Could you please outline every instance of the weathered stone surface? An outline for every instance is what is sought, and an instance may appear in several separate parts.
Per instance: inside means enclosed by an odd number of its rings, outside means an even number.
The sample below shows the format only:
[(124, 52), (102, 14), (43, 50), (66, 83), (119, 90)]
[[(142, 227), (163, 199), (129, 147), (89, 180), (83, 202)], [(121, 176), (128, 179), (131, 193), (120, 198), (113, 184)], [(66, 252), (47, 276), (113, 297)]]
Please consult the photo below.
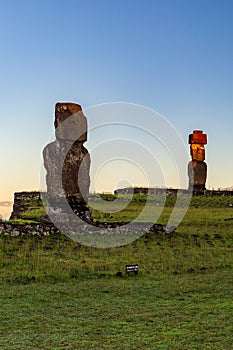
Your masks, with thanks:
[(90, 179), (89, 175), (90, 163), (90, 157), (88, 152), (86, 148), (78, 142), (75, 142), (71, 147), (67, 153), (63, 167), (62, 174), (62, 182), (65, 192), (68, 197), (74, 197), (79, 200), (83, 200), (87, 201), (89, 193)]
[(90, 179), (89, 175), (90, 163), (90, 157), (88, 151), (81, 143), (77, 142), (73, 144), (66, 143), (65, 141), (60, 141), (56, 140), (45, 147), (43, 151), (44, 164), (47, 171), (46, 180), (48, 196), (57, 198), (70, 197), (74, 197), (79, 201), (87, 201), (89, 193)]
[(29, 192), (23, 191), (25, 192), (16, 192), (14, 193), (14, 197), (13, 210), (10, 217), (10, 220), (17, 219), (21, 218), (21, 213), (28, 210), (30, 206), (30, 201), (41, 201), (41, 193), (37, 191), (33, 191)]
[(203, 161), (202, 161), (193, 160), (189, 162), (188, 167), (189, 182), (189, 186), (190, 190), (192, 187), (193, 191), (194, 192), (204, 192), (207, 175), (207, 164)]
[(193, 160), (189, 162), (188, 167), (189, 186), (189, 190), (192, 190), (194, 194), (203, 194), (205, 190), (205, 186), (207, 175), (207, 166), (205, 162), (204, 163), (205, 157), (205, 149), (204, 145), (207, 144), (207, 135), (203, 134), (203, 130), (194, 130), (193, 133), (189, 135), (190, 153)]
[(87, 139), (87, 122), (86, 118), (83, 114), (82, 110), (81, 105), (68, 102), (69, 103), (57, 103), (55, 107), (55, 119), (54, 124), (56, 131), (56, 138), (61, 140), (85, 142)]
[(20, 236), (34, 235), (37, 236), (47, 236), (55, 234), (60, 234), (59, 230), (52, 224), (50, 223), (46, 224), (36, 223), (21, 223), (23, 224), (8, 222), (0, 222), (0, 235), (7, 235), (15, 237)]
[[(0, 235), (7, 235), (15, 237), (20, 236), (26, 236), (30, 235), (37, 236), (46, 236), (53, 235), (62, 234), (59, 229), (50, 222), (46, 223), (45, 222), (39, 223), (28, 223), (22, 224), (7, 222), (0, 222)], [(131, 223), (131, 225), (123, 225), (123, 223), (118, 222), (112, 223), (101, 223), (97, 226), (101, 229), (101, 235), (109, 237), (109, 228), (113, 228), (117, 229), (111, 234), (113, 236), (122, 235), (132, 235), (132, 227), (134, 234), (139, 234), (144, 228), (145, 223), (141, 222), (135, 223)], [(72, 226), (71, 225), (70, 237), (77, 235), (84, 236), (85, 238), (89, 236), (91, 240), (93, 236), (93, 226), (88, 223), (80, 224), (80, 230), (78, 226), (75, 226), (76, 230), (72, 233)], [(160, 233), (170, 233), (175, 230), (175, 226), (168, 227), (165, 225), (161, 225), (157, 224), (153, 225), (153, 223), (148, 223), (148, 227), (147, 234)], [(120, 229), (120, 231), (117, 230)]]
[[(47, 172), (46, 178), (47, 190), (47, 194), (50, 207), (55, 211), (58, 209), (65, 210), (60, 204), (65, 197), (71, 208), (78, 214), (83, 215), (82, 213), (89, 211), (86, 205), (89, 193), (90, 179), (89, 175), (90, 165), (90, 157), (88, 151), (83, 145), (87, 138), (87, 121), (83, 113), (80, 105), (72, 103), (57, 103), (55, 107), (55, 120), (54, 125), (56, 129), (56, 140), (45, 147), (43, 151), (44, 165)], [(87, 217), (91, 217), (88, 213)]]

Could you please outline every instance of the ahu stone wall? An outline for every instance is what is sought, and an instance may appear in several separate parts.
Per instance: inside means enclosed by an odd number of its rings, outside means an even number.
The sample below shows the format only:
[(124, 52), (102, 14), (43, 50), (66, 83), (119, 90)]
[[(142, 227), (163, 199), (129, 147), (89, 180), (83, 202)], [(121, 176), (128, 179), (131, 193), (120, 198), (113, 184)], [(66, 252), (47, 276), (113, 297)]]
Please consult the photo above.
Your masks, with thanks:
[(10, 222), (4, 221), (6, 222), (0, 222), (0, 235), (9, 235), (14, 237), (27, 235), (46, 236), (54, 234), (60, 234), (59, 230), (52, 224), (30, 223), (16, 223)]
[[(16, 192), (14, 193), (14, 197), (13, 210), (10, 217), (10, 220), (18, 219), (20, 218), (20, 214), (28, 209), (30, 204), (27, 204), (31, 201), (41, 201), (41, 193), (38, 191), (33, 191), (29, 192), (23, 191), (25, 192)], [(41, 204), (42, 206), (42, 201)]]

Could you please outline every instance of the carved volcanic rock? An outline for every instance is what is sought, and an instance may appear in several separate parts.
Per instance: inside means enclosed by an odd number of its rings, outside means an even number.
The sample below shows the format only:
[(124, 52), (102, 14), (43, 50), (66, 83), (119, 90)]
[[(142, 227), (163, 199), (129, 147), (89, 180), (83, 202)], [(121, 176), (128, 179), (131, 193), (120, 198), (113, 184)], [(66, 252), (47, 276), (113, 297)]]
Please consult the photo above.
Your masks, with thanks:
[(80, 202), (83, 198), (86, 202), (87, 201), (89, 193), (90, 179), (89, 175), (90, 163), (90, 157), (87, 149), (79, 142), (75, 142), (71, 147), (68, 152), (65, 159), (62, 171), (62, 184), (65, 191), (67, 197), (73, 197), (77, 198)]
[(203, 134), (203, 130), (194, 130), (193, 133), (189, 135), (190, 153), (193, 160), (189, 162), (188, 166), (189, 186), (189, 190), (192, 190), (194, 194), (204, 194), (205, 188), (205, 184), (207, 176), (207, 166), (205, 162), (204, 163), (205, 157), (205, 149), (204, 145), (207, 144), (207, 135)]
[(45, 147), (43, 151), (44, 163), (47, 173), (46, 177), (47, 191), (47, 195), (50, 204), (56, 211), (57, 207), (61, 209), (62, 198), (66, 197), (67, 201), (75, 212), (84, 212), (89, 209), (85, 208), (89, 193), (90, 179), (89, 175), (90, 165), (90, 157), (88, 151), (83, 145), (87, 138), (87, 121), (83, 113), (80, 105), (72, 103), (57, 103), (55, 109), (55, 120), (54, 124), (56, 129), (56, 140)]
[(83, 114), (81, 106), (79, 104), (69, 103), (57, 103), (55, 107), (55, 119), (54, 124), (56, 131), (56, 138), (62, 140), (73, 141), (78, 141), (84, 143), (87, 139), (87, 122), (86, 118)]
[(67, 198), (74, 197), (79, 201), (87, 201), (89, 193), (90, 179), (89, 175), (90, 163), (90, 157), (88, 151), (79, 141), (72, 144), (62, 141), (56, 140), (45, 147), (43, 153), (45, 167), (47, 171), (46, 180), (48, 196), (55, 198), (64, 197), (64, 191)]
[(193, 192), (196, 193), (203, 193), (205, 190), (205, 186), (207, 175), (207, 164), (203, 161), (191, 160), (188, 165), (189, 186), (189, 188), (193, 187)]

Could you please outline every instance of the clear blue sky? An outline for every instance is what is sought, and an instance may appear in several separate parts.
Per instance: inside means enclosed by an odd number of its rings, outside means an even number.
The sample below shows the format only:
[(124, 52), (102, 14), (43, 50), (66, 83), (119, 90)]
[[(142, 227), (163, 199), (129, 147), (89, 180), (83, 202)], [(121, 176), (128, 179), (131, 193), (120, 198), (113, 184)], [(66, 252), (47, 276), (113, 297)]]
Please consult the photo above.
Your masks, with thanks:
[(209, 142), (206, 148), (206, 161), (209, 167), (207, 185), (217, 187), (233, 186), (233, 161), (232, 157), (233, 141), (232, 133), (233, 126), (233, 1), (229, 0), (154, 0), (140, 1), (136, 0), (56, 1), (49, 0), (31, 1), (27, 0), (15, 1), (0, 1), (0, 25), (1, 47), (0, 63), (1, 89), (1, 126), (0, 130), (1, 164), (0, 201), (10, 200), (14, 191), (37, 189), (39, 185), (39, 176), (41, 161), (41, 150), (47, 142), (53, 130), (54, 105), (58, 101), (71, 101), (80, 103), (85, 108), (97, 104), (115, 101), (121, 101), (139, 104), (156, 110), (168, 119), (176, 128), (186, 143), (188, 134), (195, 129), (203, 129), (208, 135)]

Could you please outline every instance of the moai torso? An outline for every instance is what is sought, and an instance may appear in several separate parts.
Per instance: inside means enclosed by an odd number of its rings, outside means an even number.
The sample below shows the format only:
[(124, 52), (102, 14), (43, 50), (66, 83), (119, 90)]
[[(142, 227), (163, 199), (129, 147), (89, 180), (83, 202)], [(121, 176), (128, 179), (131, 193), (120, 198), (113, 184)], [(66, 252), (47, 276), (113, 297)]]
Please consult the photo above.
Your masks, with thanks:
[(193, 160), (189, 162), (188, 166), (189, 186), (189, 190), (192, 190), (194, 194), (203, 194), (205, 190), (205, 186), (207, 175), (207, 164), (204, 162), (205, 158), (205, 150), (204, 145), (207, 144), (207, 135), (200, 130), (194, 130), (193, 134), (190, 134), (189, 136), (190, 152)]

